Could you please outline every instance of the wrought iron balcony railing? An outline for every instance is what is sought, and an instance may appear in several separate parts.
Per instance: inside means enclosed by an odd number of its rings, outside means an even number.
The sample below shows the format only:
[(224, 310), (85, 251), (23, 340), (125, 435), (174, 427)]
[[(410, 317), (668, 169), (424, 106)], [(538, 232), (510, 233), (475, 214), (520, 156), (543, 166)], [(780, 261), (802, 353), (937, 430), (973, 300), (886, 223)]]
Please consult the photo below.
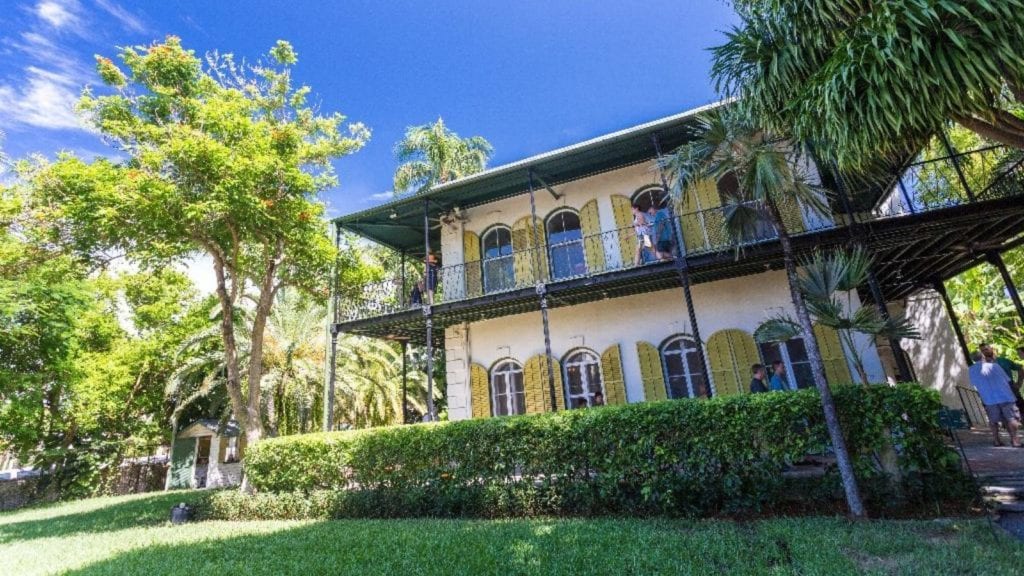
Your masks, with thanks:
[[(425, 275), (420, 270), (339, 291), (335, 317), (337, 323), (383, 316), (431, 304), (435, 305), (532, 288), (539, 282), (552, 283), (643, 267), (680, 256), (679, 239), (688, 256), (725, 251), (775, 240), (778, 234), (767, 217), (755, 222), (739, 241), (729, 235), (725, 227), (725, 208), (720, 206), (678, 216), (673, 225), (671, 253), (658, 253), (657, 246), (642, 247), (633, 226), (565, 239), (557, 243), (515, 249), (500, 256), (435, 268)], [(900, 217), (982, 201), (1024, 195), (1024, 155), (1015, 155), (1000, 147), (985, 147), (971, 152), (930, 159), (920, 159), (907, 165), (901, 175), (871, 211), (833, 218), (832, 214), (815, 214), (796, 204), (779, 207), (787, 230), (793, 236), (846, 226), (851, 219), (862, 222)]]

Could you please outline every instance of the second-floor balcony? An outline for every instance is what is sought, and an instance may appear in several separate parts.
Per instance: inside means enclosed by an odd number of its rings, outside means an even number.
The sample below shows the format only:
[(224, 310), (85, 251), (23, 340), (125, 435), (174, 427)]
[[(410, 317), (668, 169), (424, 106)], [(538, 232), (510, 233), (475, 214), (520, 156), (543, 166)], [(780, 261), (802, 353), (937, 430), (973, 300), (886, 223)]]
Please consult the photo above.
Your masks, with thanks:
[[(465, 261), (429, 266), (425, 274), (423, 262), (413, 263), (388, 277), (339, 291), (334, 321), (341, 324), (408, 312), (426, 305), (439, 306), (471, 301), (498, 301), (514, 293), (527, 294), (541, 283), (557, 292), (558, 286), (599, 285), (603, 282), (635, 282), (646, 274), (672, 277), (675, 259), (685, 257), (699, 278), (701, 262), (736, 262), (761, 258), (778, 242), (776, 228), (765, 215), (736, 238), (727, 233), (725, 225), (726, 208), (719, 203), (700, 210), (687, 210), (694, 204), (685, 200), (676, 204), (680, 212), (665, 220), (658, 230), (652, 230), (649, 243), (631, 226), (608, 230), (595, 230), (597, 219), (577, 212), (553, 226), (550, 220), (522, 218), (523, 224), (468, 241), (461, 252)], [(920, 221), (925, 214), (934, 228), (937, 217), (959, 218), (971, 207), (978, 209), (989, 203), (1008, 202), (1017, 208), (1024, 193), (1024, 159), (999, 147), (985, 147), (966, 153), (919, 159), (904, 166), (890, 183), (867, 202), (854, 191), (851, 198), (828, 197), (829, 212), (817, 214), (795, 203), (779, 206), (786, 230), (806, 250), (850, 239), (852, 234), (889, 226), (897, 241), (909, 244), (919, 241), (901, 228), (892, 228), (893, 223)], [(1020, 226), (1014, 221), (1003, 228), (1004, 235), (1019, 234)], [(917, 275), (942, 274), (924, 265)], [(744, 207), (767, 214), (763, 207), (749, 202)], [(759, 262), (748, 262), (747, 271), (754, 270)], [(945, 234), (940, 221), (935, 234)], [(970, 245), (969, 231), (963, 242)]]

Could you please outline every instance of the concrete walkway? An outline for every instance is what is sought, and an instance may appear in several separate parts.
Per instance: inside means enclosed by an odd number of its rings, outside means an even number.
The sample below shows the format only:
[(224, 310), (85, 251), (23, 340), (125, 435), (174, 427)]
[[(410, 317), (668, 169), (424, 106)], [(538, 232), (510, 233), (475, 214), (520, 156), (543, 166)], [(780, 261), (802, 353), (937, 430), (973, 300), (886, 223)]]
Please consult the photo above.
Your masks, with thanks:
[(966, 458), (971, 470), (977, 478), (984, 500), (996, 514), (996, 522), (1005, 530), (1019, 540), (1024, 541), (1024, 448), (1011, 448), (1004, 432), (1002, 441), (1008, 445), (1001, 447), (993, 446), (991, 434), (988, 430), (971, 429), (954, 431), (962, 444)]

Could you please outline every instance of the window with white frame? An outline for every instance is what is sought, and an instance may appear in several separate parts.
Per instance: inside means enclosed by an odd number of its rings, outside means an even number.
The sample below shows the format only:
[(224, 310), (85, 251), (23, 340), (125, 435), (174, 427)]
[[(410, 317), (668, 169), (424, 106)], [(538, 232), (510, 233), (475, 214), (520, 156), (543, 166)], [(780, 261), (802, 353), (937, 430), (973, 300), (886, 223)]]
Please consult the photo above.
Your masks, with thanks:
[[(568, 408), (580, 408), (603, 404), (607, 400), (604, 392), (599, 357), (595, 353), (588, 350), (579, 350), (568, 355), (563, 363), (566, 404)], [(594, 398), (599, 394), (603, 397), (599, 402)]]
[(579, 215), (569, 209), (561, 209), (549, 218), (546, 225), (547, 229), (551, 274), (553, 279), (562, 279), (587, 274), (587, 267), (584, 255), (582, 230)]
[(484, 291), (488, 293), (507, 290), (515, 287), (515, 280), (512, 238), (511, 230), (505, 226), (497, 226), (485, 232), (481, 241), (482, 247)]
[(508, 360), (499, 363), (491, 370), (491, 381), (493, 412), (495, 416), (513, 415), (525, 413), (525, 399), (524, 376), (522, 367), (515, 361)]
[(803, 338), (799, 337), (781, 343), (771, 342), (760, 343), (759, 347), (769, 378), (773, 376), (772, 365), (774, 361), (781, 361), (785, 367), (786, 373), (786, 384), (789, 389), (799, 389), (813, 387), (814, 381), (813, 374)]
[(710, 396), (710, 390), (700, 369), (700, 350), (692, 339), (684, 336), (678, 336), (672, 338), (662, 346), (661, 353), (667, 391), (669, 398), (701, 398)]

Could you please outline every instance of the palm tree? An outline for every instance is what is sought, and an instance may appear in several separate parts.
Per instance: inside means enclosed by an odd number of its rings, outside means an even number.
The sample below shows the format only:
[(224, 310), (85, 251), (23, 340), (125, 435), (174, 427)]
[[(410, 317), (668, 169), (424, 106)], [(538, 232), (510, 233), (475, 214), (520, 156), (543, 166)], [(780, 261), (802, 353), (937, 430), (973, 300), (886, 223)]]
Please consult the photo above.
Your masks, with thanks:
[(799, 140), (819, 143), (819, 151), (828, 151), (845, 170), (880, 156), (897, 157), (913, 152), (950, 119), (990, 140), (1024, 150), (1024, 61), (1020, 56), (1021, 39), (1024, 35), (1024, 1), (1016, 0), (993, 2), (975, 0), (866, 2), (775, 0), (735, 0), (733, 4), (741, 23), (727, 33), (727, 43), (712, 49), (712, 76), (719, 90), (728, 95), (743, 97), (739, 104), (761, 125), (792, 132)]
[[(400, 347), (391, 341), (354, 336), (345, 336), (339, 340), (338, 361), (338, 390), (339, 400), (336, 404), (335, 420), (351, 428), (361, 428), (399, 424), (404, 420), (401, 389), (402, 373), (402, 352)], [(423, 372), (410, 366), (408, 373), (409, 391), (408, 396), (411, 410), (424, 413), (426, 408), (426, 378)]]
[[(868, 384), (869, 379), (864, 364), (862, 350), (856, 344), (854, 333), (866, 334), (873, 339), (881, 337), (918, 339), (920, 335), (903, 315), (893, 315), (887, 321), (875, 307), (862, 307), (853, 310), (852, 292), (867, 282), (872, 260), (861, 247), (849, 252), (839, 250), (826, 254), (817, 251), (811, 258), (802, 260), (798, 283), (807, 305), (808, 311), (818, 324), (835, 329), (843, 345), (850, 353), (862, 384)], [(755, 335), (760, 342), (782, 342), (800, 336), (802, 330), (800, 324), (784, 313), (767, 320), (760, 325)]]
[(779, 207), (797, 200), (811, 211), (824, 213), (823, 189), (809, 183), (800, 166), (798, 151), (781, 135), (752, 125), (744, 118), (728, 109), (720, 109), (697, 117), (692, 140), (662, 160), (662, 164), (671, 179), (672, 193), (677, 200), (699, 183), (709, 179), (716, 182), (727, 175), (733, 175), (738, 183), (736, 196), (725, 199), (723, 211), (725, 233), (740, 242), (756, 236), (759, 223), (766, 218), (773, 225), (782, 248), (784, 264), (793, 306), (803, 335), (815, 383), (820, 395), (826, 424), (835, 453), (851, 516), (864, 518), (865, 512), (831, 392), (826, 381), (823, 361), (815, 339), (809, 313), (800, 285), (792, 243)]
[(421, 192), (440, 184), (482, 171), (493, 152), (493, 148), (484, 137), (476, 136), (463, 139), (445, 126), (443, 119), (439, 117), (436, 123), (408, 128), (404, 138), (396, 146), (395, 153), (400, 164), (394, 174), (394, 190), (396, 195), (408, 192)]

